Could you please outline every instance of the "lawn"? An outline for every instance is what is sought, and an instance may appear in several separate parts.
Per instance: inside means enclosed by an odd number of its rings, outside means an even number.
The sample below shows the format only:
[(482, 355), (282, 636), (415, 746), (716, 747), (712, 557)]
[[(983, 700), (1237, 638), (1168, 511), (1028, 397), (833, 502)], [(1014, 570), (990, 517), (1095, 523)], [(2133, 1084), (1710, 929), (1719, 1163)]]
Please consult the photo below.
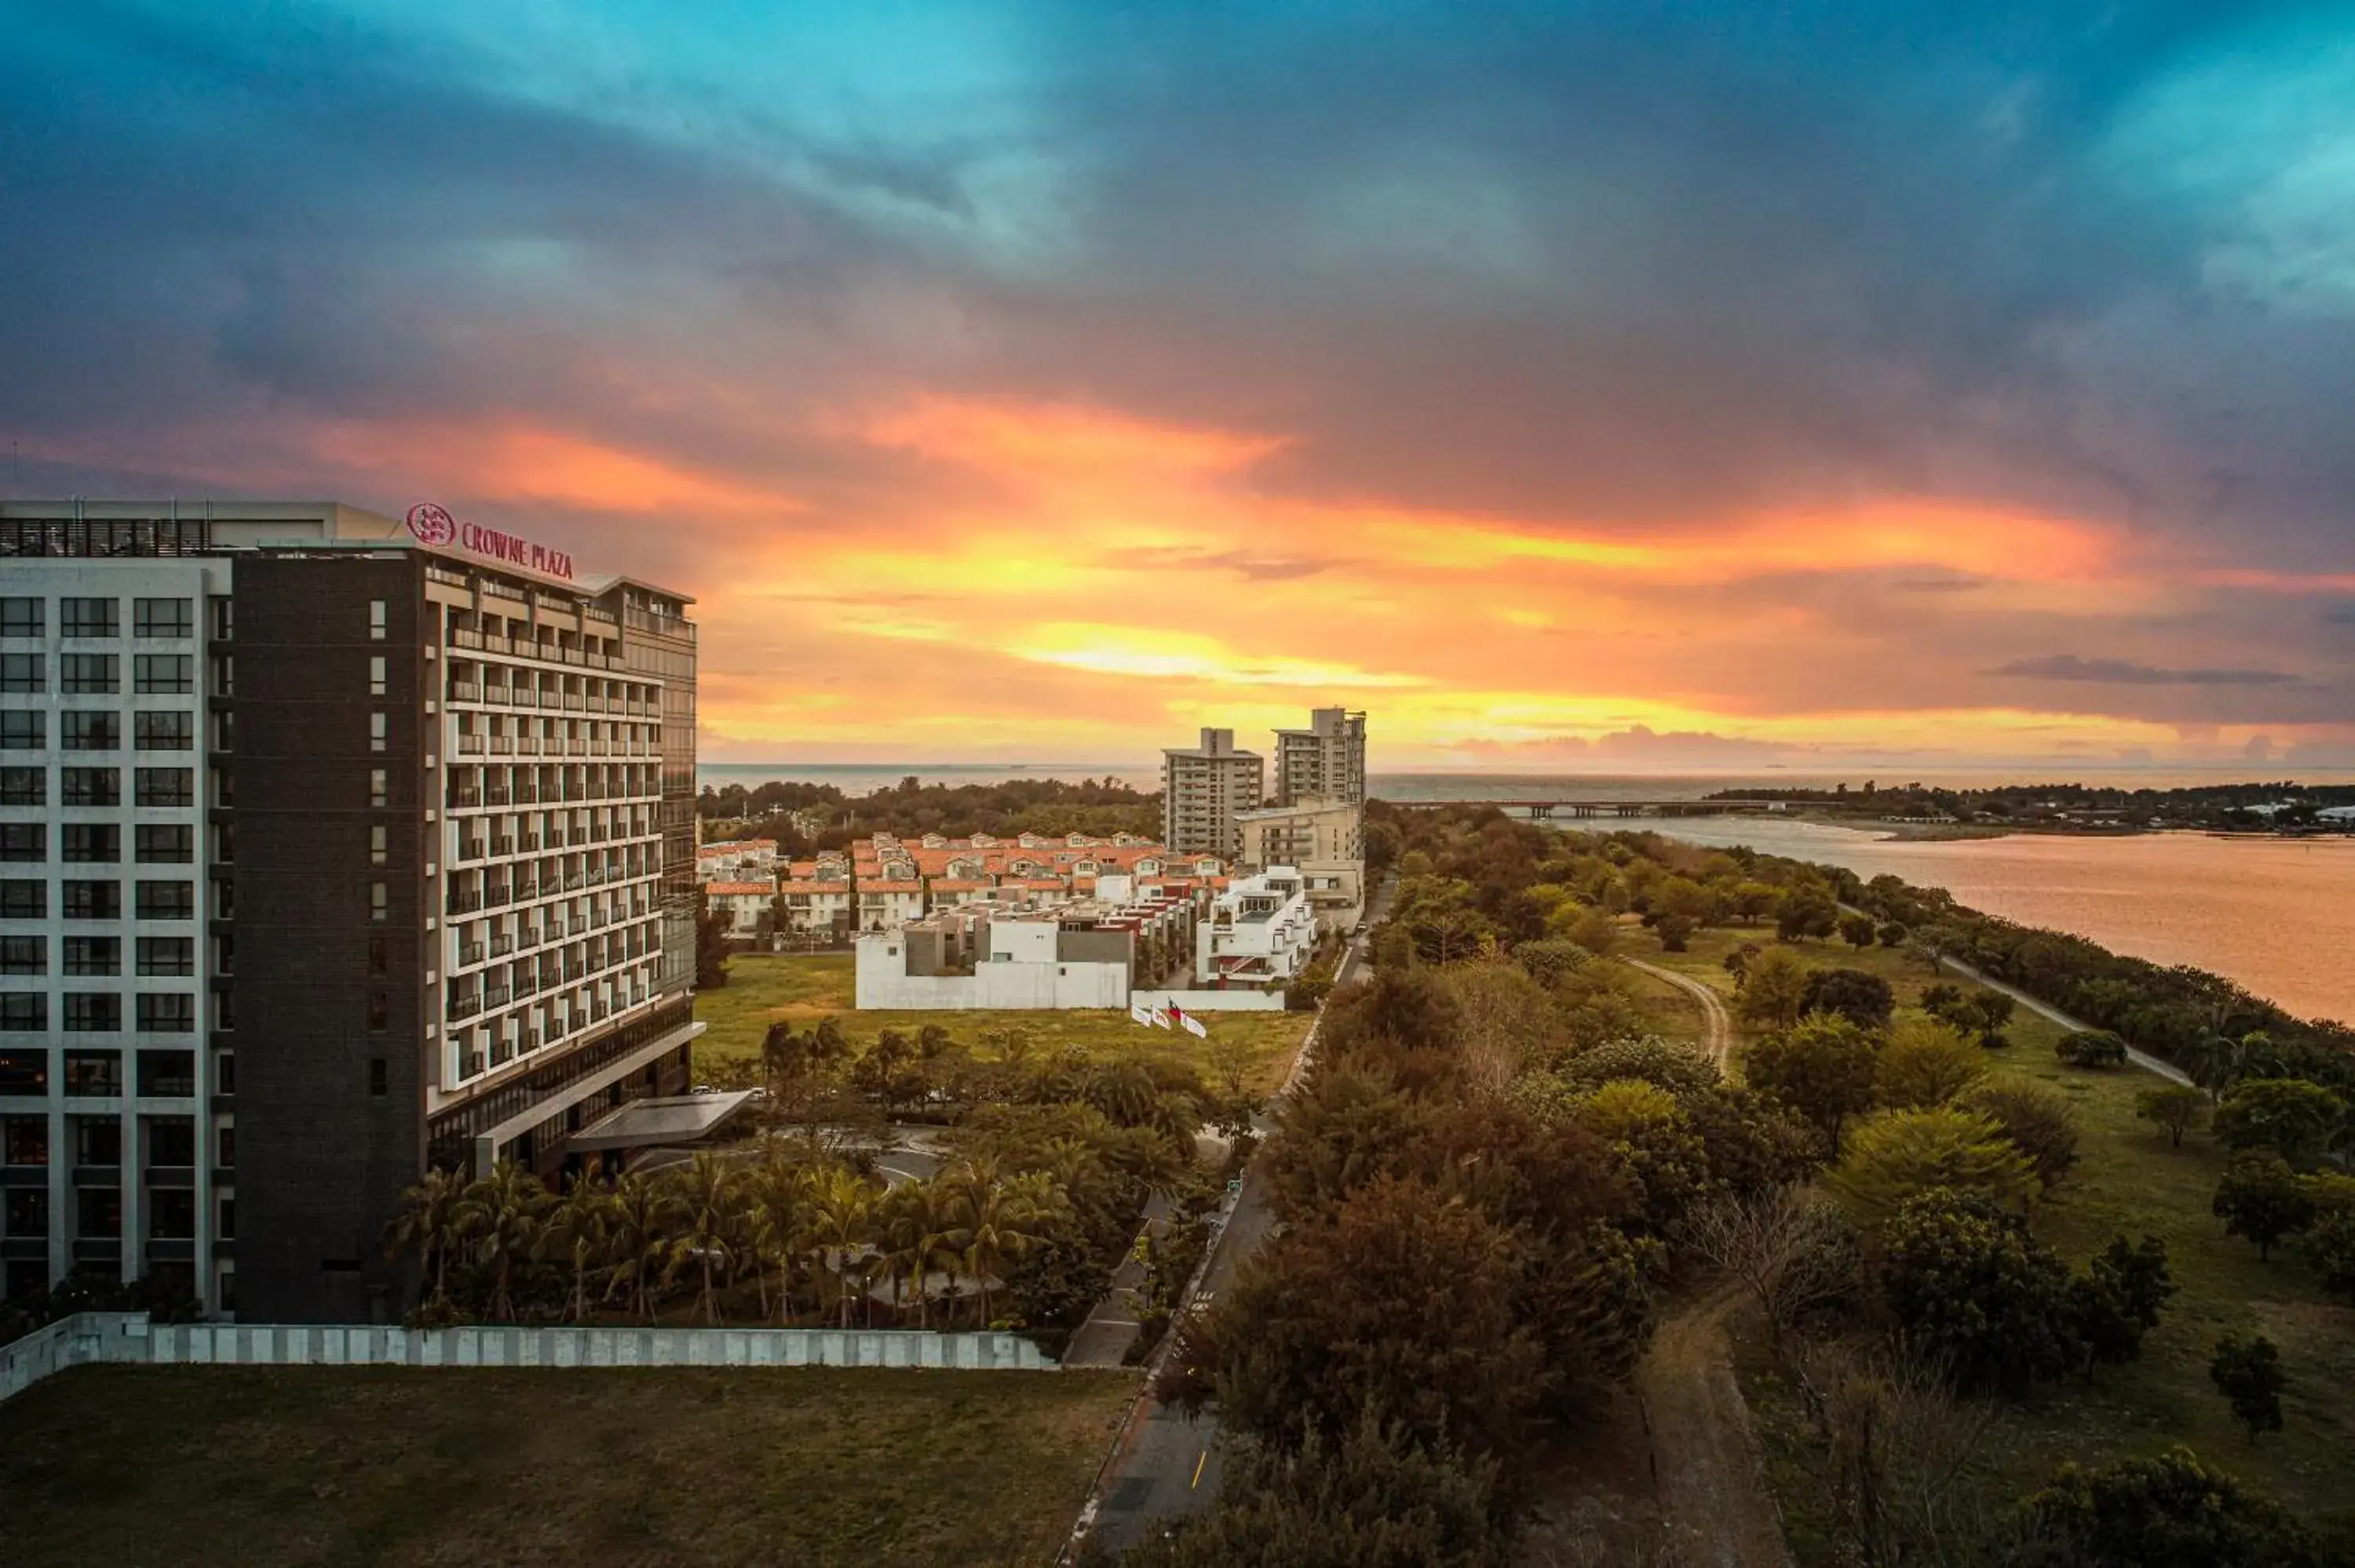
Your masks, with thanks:
[(0, 1408), (0, 1487), (10, 1568), (51, 1564), (627, 1563), (640, 1567), (779, 1563), (864, 1567), (1048, 1563), (1065, 1537), (1135, 1382), (1131, 1374), (800, 1370), (467, 1371), (93, 1367), (62, 1373)]
[[(2166, 1243), (2179, 1292), (2137, 1363), (2103, 1371), (2098, 1384), (2066, 1383), (2049, 1390), (2033, 1407), (2004, 1406), (1986, 1446), (1984, 1462), (2008, 1492), (2036, 1484), (2064, 1458), (2096, 1464), (2182, 1442), (2310, 1515), (2355, 1510), (2355, 1310), (2328, 1302), (2293, 1255), (2261, 1262), (2254, 1246), (2226, 1235), (2209, 1206), (2224, 1158), (2205, 1133), (2190, 1134), (2179, 1150), (2134, 1114), (2134, 1096), (2160, 1080), (2131, 1066), (2102, 1072), (2063, 1068), (2051, 1053), (2062, 1029), (2020, 1008), (2009, 1031), (2012, 1047), (1987, 1057), (1994, 1075), (2039, 1082), (2068, 1096), (2083, 1122), (2077, 1167), (2037, 1208), (2036, 1232), (2075, 1266), (2116, 1235), (2157, 1234)], [(2261, 1332), (2277, 1344), (2293, 1385), (2285, 1398), (2286, 1430), (2251, 1447), (2205, 1372), (2219, 1334)], [(1798, 945), (1811, 963), (1862, 968), (1891, 980), (1906, 1005), (1934, 979), (1921, 962), (1899, 952), (1826, 942)], [(1633, 954), (1707, 980), (1732, 994), (1721, 955), (1743, 940), (1773, 940), (1737, 930), (1700, 933), (1688, 954), (1654, 956), (1648, 936), (1630, 942)], [(1752, 1360), (1750, 1382), (1770, 1436), (1797, 1411), (1763, 1358)]]
[[(863, 1048), (888, 1029), (912, 1037), (928, 1023), (945, 1028), (955, 1040), (986, 1056), (986, 1034), (1012, 1028), (1028, 1035), (1037, 1054), (1073, 1044), (1102, 1055), (1185, 1061), (1204, 1068), (1208, 1043), (1182, 1031), (1137, 1026), (1124, 1011), (1094, 1010), (1004, 1012), (972, 1010), (860, 1012), (853, 1006), (854, 959), (847, 954), (740, 955), (730, 959), (726, 987), (697, 993), (697, 1015), (710, 1027), (697, 1047), (699, 1062), (755, 1062), (769, 1023), (783, 1019), (802, 1029), (833, 1014), (854, 1044)], [(1204, 1013), (1211, 1039), (1241, 1038), (1251, 1048), (1250, 1085), (1258, 1095), (1270, 1094), (1280, 1084), (1311, 1021), (1311, 1014), (1276, 1012)]]

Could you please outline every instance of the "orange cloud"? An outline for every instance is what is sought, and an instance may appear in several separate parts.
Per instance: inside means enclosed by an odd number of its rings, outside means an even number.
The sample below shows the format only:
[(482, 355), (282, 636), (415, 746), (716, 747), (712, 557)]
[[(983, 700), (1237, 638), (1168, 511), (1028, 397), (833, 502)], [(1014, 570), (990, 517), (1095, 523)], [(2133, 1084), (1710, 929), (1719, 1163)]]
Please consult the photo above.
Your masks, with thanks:
[(1181, 428), (1082, 408), (926, 396), (863, 424), (858, 433), (874, 445), (908, 450), (928, 458), (958, 462), (1019, 478), (1113, 473), (1131, 478), (1167, 473), (1221, 474), (1245, 467), (1285, 445), (1284, 439), (1219, 430)]
[(324, 429), (317, 443), (322, 457), (360, 472), (430, 473), (447, 493), (489, 501), (548, 503), (607, 513), (655, 513), (685, 509), (742, 515), (780, 514), (799, 511), (803, 503), (777, 489), (741, 479), (703, 474), (663, 460), (558, 431), (526, 426), (397, 425), (341, 423)]

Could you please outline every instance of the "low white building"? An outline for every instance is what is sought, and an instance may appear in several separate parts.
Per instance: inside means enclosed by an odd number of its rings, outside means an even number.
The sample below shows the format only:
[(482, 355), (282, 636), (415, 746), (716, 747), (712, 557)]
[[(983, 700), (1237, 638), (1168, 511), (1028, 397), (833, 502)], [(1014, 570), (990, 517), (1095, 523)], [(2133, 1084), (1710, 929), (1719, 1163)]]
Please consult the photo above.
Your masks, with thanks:
[(1304, 971), (1316, 949), (1319, 923), (1303, 874), (1291, 866), (1276, 866), (1231, 884), (1217, 898), (1198, 928), (1195, 959), (1197, 983), (1220, 988), (1268, 989), (1283, 986)]
[(722, 937), (731, 939), (752, 939), (766, 936), (773, 929), (777, 889), (773, 882), (709, 882), (703, 886), (709, 907), (719, 920)]
[(887, 931), (922, 916), (924, 910), (924, 884), (918, 878), (859, 879), (856, 891), (857, 926), (863, 932)]
[(854, 888), (847, 875), (837, 878), (794, 879), (781, 885), (780, 909), (783, 929), (805, 933), (847, 932), (854, 925)]
[(781, 871), (778, 842), (771, 838), (724, 842), (701, 845), (697, 852), (698, 880), (707, 884), (719, 882), (738, 883), (763, 880), (774, 882)]
[(1241, 866), (1246, 872), (1289, 865), (1300, 873), (1319, 919), (1327, 928), (1346, 933), (1354, 930), (1362, 917), (1365, 883), (1361, 809), (1351, 802), (1311, 798), (1294, 803), (1236, 814), (1241, 836)]

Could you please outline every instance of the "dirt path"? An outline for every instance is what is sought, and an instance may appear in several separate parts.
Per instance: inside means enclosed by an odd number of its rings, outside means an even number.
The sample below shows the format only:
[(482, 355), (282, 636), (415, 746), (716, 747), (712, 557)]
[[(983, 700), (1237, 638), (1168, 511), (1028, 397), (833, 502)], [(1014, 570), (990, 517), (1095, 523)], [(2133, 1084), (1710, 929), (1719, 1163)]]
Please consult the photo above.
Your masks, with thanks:
[(1713, 988), (1701, 981), (1664, 968), (1630, 958), (1624, 959), (1630, 967), (1669, 984), (1695, 998), (1702, 1009), (1706, 1029), (1706, 1047), (1721, 1069), (1728, 1066), (1732, 1036), (1732, 1022), (1722, 1000)]
[(1688, 1306), (1662, 1323), (1635, 1379), (1650, 1432), (1661, 1510), (1682, 1562), (1693, 1568), (1787, 1568), (1791, 1563), (1775, 1505), (1767, 1488), (1757, 1435), (1734, 1374), (1725, 1320), (1738, 1296), (1731, 1287)]

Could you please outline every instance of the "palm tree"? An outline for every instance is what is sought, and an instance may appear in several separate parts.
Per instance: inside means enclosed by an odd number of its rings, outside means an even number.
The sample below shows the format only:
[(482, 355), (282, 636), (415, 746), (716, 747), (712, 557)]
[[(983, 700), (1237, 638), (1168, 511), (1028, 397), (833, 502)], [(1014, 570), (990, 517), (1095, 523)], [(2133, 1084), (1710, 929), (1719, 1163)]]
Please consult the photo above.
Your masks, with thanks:
[(803, 1248), (808, 1220), (808, 1170), (800, 1160), (787, 1155), (782, 1146), (773, 1143), (762, 1165), (743, 1175), (746, 1207), (745, 1235), (759, 1274), (763, 1321), (768, 1316), (767, 1267), (773, 1260), (784, 1266), (777, 1300), (779, 1321), (783, 1321), (790, 1312), (793, 1260)]
[(995, 1160), (985, 1156), (964, 1161), (951, 1182), (957, 1221), (951, 1235), (966, 1268), (974, 1275), (979, 1294), (980, 1327), (988, 1324), (990, 1284), (999, 1262), (1025, 1255), (1040, 1238), (1034, 1227), (1040, 1217), (1039, 1198), (1051, 1179), (1039, 1172), (1009, 1180), (1002, 1175)]
[(832, 1260), (828, 1266), (837, 1277), (843, 1327), (849, 1327), (851, 1277), (856, 1273), (864, 1277), (857, 1255), (863, 1255), (876, 1234), (875, 1191), (866, 1179), (839, 1165), (829, 1170), (815, 1182), (811, 1194), (811, 1223), (806, 1237), (807, 1243)]
[(550, 1213), (542, 1234), (543, 1251), (570, 1259), (573, 1281), (570, 1315), (574, 1322), (584, 1320), (588, 1303), (586, 1289), (588, 1273), (604, 1253), (610, 1233), (614, 1199), (613, 1191), (590, 1170), (578, 1172), (564, 1200)]
[(446, 1266), (451, 1253), (464, 1242), (459, 1215), (465, 1187), (453, 1171), (437, 1168), (429, 1170), (421, 1181), (403, 1193), (407, 1207), (387, 1228), (385, 1242), (389, 1255), (414, 1248), (421, 1266), (432, 1273), (432, 1298), (446, 1299)]
[(637, 1173), (625, 1173), (615, 1182), (612, 1195), (610, 1246), (611, 1270), (607, 1297), (628, 1284), (632, 1311), (648, 1322), (653, 1321), (652, 1287), (668, 1258), (678, 1204), (668, 1183)]
[(691, 1257), (700, 1266), (699, 1299), (708, 1323), (717, 1324), (718, 1315), (713, 1274), (714, 1262), (727, 1262), (738, 1227), (737, 1217), (741, 1207), (738, 1171), (708, 1150), (697, 1153), (690, 1167), (672, 1174), (673, 1191), (680, 1223), (673, 1244), (672, 1274)]
[(957, 1260), (952, 1243), (955, 1217), (946, 1191), (935, 1181), (909, 1182), (888, 1192), (880, 1207), (880, 1235), (886, 1249), (882, 1262), (892, 1278), (895, 1308), (899, 1305), (900, 1285), (904, 1281), (914, 1295), (919, 1328), (928, 1327), (929, 1294), (925, 1281), (936, 1265), (954, 1266)]
[(490, 1267), (493, 1277), (492, 1317), (498, 1321), (513, 1318), (511, 1287), (512, 1267), (517, 1256), (529, 1256), (541, 1227), (541, 1217), (551, 1202), (545, 1184), (528, 1169), (511, 1160), (499, 1160), (489, 1175), (469, 1185), (459, 1205), (461, 1233), (477, 1245), (480, 1261)]

